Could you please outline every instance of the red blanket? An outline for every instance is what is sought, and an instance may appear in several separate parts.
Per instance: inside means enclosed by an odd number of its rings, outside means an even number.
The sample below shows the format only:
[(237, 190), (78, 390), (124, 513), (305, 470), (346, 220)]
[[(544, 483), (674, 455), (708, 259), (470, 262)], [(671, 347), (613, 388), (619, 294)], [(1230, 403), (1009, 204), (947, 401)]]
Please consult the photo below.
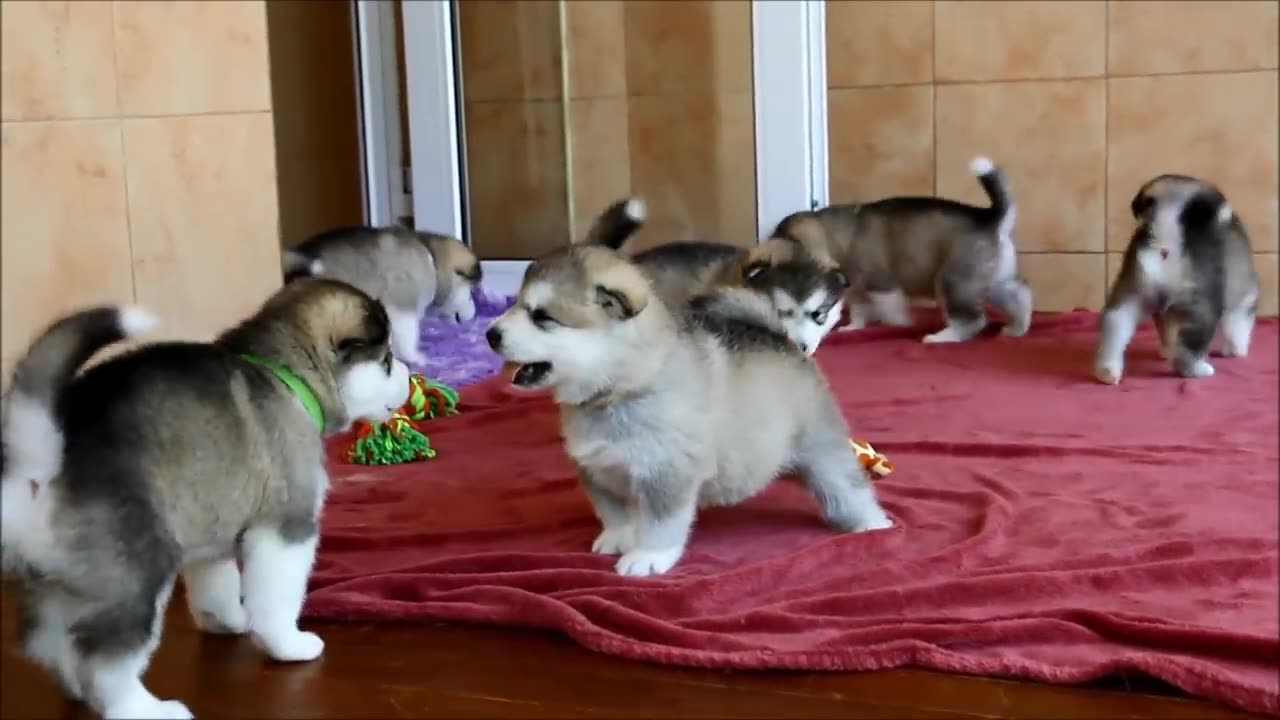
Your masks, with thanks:
[(463, 414), (428, 426), (440, 457), (428, 463), (373, 469), (342, 464), (339, 439), (332, 448), (334, 481), (307, 612), (310, 617), (370, 620), (451, 620), (554, 629), (597, 651), (654, 662), (715, 667), (854, 670), (910, 666), (1074, 684), (1125, 669), (1143, 671), (1196, 694), (1256, 711), (1280, 712), (1278, 600), (1278, 327), (1275, 319), (1261, 322), (1248, 359), (1215, 359), (1216, 376), (1190, 382), (1172, 376), (1158, 356), (1150, 328), (1140, 332), (1131, 349), (1127, 378), (1117, 388), (1098, 385), (1089, 377), (1097, 315), (1041, 316), (1027, 338), (986, 337), (963, 345), (927, 346), (917, 341), (923, 331), (872, 330), (832, 337), (818, 354), (855, 432), (891, 458), (897, 470), (877, 485), (897, 528), (858, 535), (838, 535), (823, 526), (813, 499), (795, 483), (781, 483), (741, 506), (702, 512), (684, 560), (667, 576), (627, 580), (613, 573), (614, 558), (588, 552), (598, 526), (559, 442), (556, 411), (547, 399), (518, 396), (496, 381), (465, 389)]

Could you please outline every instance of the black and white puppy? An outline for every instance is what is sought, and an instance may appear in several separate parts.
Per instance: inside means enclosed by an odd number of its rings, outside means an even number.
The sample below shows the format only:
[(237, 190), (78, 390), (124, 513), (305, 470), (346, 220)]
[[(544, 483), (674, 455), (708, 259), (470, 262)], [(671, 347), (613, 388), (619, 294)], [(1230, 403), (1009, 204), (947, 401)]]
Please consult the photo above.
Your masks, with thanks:
[(1131, 211), (1138, 223), (1124, 255), (1121, 269), (1111, 288), (1102, 317), (1094, 373), (1099, 382), (1116, 385), (1123, 375), (1125, 351), (1143, 315), (1151, 315), (1159, 332), (1163, 355), (1181, 377), (1208, 377), (1215, 372), (1207, 357), (1215, 334), (1221, 329), (1221, 354), (1228, 357), (1247, 355), (1254, 323), (1259, 289), (1247, 230), (1220, 190), (1211, 183), (1189, 176), (1165, 174), (1146, 182), (1132, 200)]

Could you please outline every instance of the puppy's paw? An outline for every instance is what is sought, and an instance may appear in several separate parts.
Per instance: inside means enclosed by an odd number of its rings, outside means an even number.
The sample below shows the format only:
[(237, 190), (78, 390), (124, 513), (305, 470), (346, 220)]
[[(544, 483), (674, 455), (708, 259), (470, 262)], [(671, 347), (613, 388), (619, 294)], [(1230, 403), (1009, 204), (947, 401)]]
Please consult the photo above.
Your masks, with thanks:
[(1208, 361), (1201, 359), (1189, 361), (1178, 363), (1175, 369), (1179, 375), (1188, 378), (1204, 378), (1213, 376), (1216, 373), (1214, 368)]
[(659, 575), (667, 572), (677, 563), (683, 552), (682, 546), (658, 550), (644, 549), (631, 550), (621, 557), (615, 567), (618, 574), (626, 576), (646, 576)]
[(1111, 365), (1100, 365), (1095, 367), (1094, 372), (1094, 376), (1099, 382), (1109, 385), (1115, 385), (1120, 382), (1122, 375), (1122, 370), (1120, 367)]
[(1248, 353), (1248, 346), (1247, 342), (1243, 344), (1232, 342), (1228, 340), (1223, 342), (1221, 349), (1221, 356), (1229, 358), (1246, 357)]
[(224, 635), (241, 635), (248, 631), (248, 616), (243, 607), (238, 602), (237, 604), (216, 610), (212, 609), (200, 609), (193, 611), (192, 618), (197, 628), (206, 633)]
[(964, 342), (972, 338), (973, 334), (965, 330), (961, 330), (952, 326), (948, 326), (942, 330), (925, 336), (922, 341), (927, 344), (934, 344)]
[(893, 527), (893, 523), (884, 511), (878, 507), (873, 507), (858, 513), (849, 512), (838, 515), (828, 515), (826, 519), (829, 526), (839, 531), (849, 533), (859, 533), (874, 530), (887, 529)]
[(634, 531), (629, 525), (620, 527), (604, 529), (594, 541), (592, 547), (592, 552), (600, 554), (621, 554), (629, 552), (634, 547)]
[(255, 634), (254, 641), (262, 650), (275, 660), (281, 662), (303, 662), (312, 660), (320, 656), (324, 648), (324, 642), (319, 636), (311, 632), (292, 630), (294, 631), (266, 636)]
[(1026, 335), (1029, 330), (1029, 325), (1022, 323), (1009, 323), (1004, 326), (1001, 331), (1002, 335), (1009, 337), (1022, 337)]
[(175, 700), (163, 701), (150, 696), (130, 698), (125, 701), (104, 709), (103, 716), (106, 720), (136, 720), (144, 718), (148, 720), (188, 720), (195, 717), (190, 710), (181, 702)]

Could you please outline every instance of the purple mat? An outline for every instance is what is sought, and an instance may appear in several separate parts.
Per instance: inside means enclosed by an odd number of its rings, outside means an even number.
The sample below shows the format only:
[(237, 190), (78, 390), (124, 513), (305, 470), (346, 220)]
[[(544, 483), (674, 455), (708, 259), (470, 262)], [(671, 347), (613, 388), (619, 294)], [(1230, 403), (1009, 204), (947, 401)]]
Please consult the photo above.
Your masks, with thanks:
[(425, 365), (412, 368), (430, 378), (455, 387), (470, 384), (494, 375), (501, 367), (502, 361), (488, 346), (484, 334), (492, 322), (512, 304), (513, 298), (488, 296), (481, 287), (473, 291), (476, 308), (476, 317), (458, 325), (440, 317), (429, 314), (423, 318), (420, 329), (419, 347), (427, 358)]

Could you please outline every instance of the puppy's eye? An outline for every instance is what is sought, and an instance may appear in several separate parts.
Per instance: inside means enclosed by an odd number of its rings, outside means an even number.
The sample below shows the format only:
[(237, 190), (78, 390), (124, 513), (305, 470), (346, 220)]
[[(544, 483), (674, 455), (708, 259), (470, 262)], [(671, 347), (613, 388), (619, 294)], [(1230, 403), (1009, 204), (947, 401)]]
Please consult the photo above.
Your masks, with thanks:
[(530, 318), (537, 326), (544, 327), (559, 324), (553, 317), (548, 314), (545, 310), (538, 308), (530, 311)]
[(822, 310), (818, 310), (809, 313), (808, 316), (813, 322), (820, 325), (824, 323), (827, 317), (827, 312)]

